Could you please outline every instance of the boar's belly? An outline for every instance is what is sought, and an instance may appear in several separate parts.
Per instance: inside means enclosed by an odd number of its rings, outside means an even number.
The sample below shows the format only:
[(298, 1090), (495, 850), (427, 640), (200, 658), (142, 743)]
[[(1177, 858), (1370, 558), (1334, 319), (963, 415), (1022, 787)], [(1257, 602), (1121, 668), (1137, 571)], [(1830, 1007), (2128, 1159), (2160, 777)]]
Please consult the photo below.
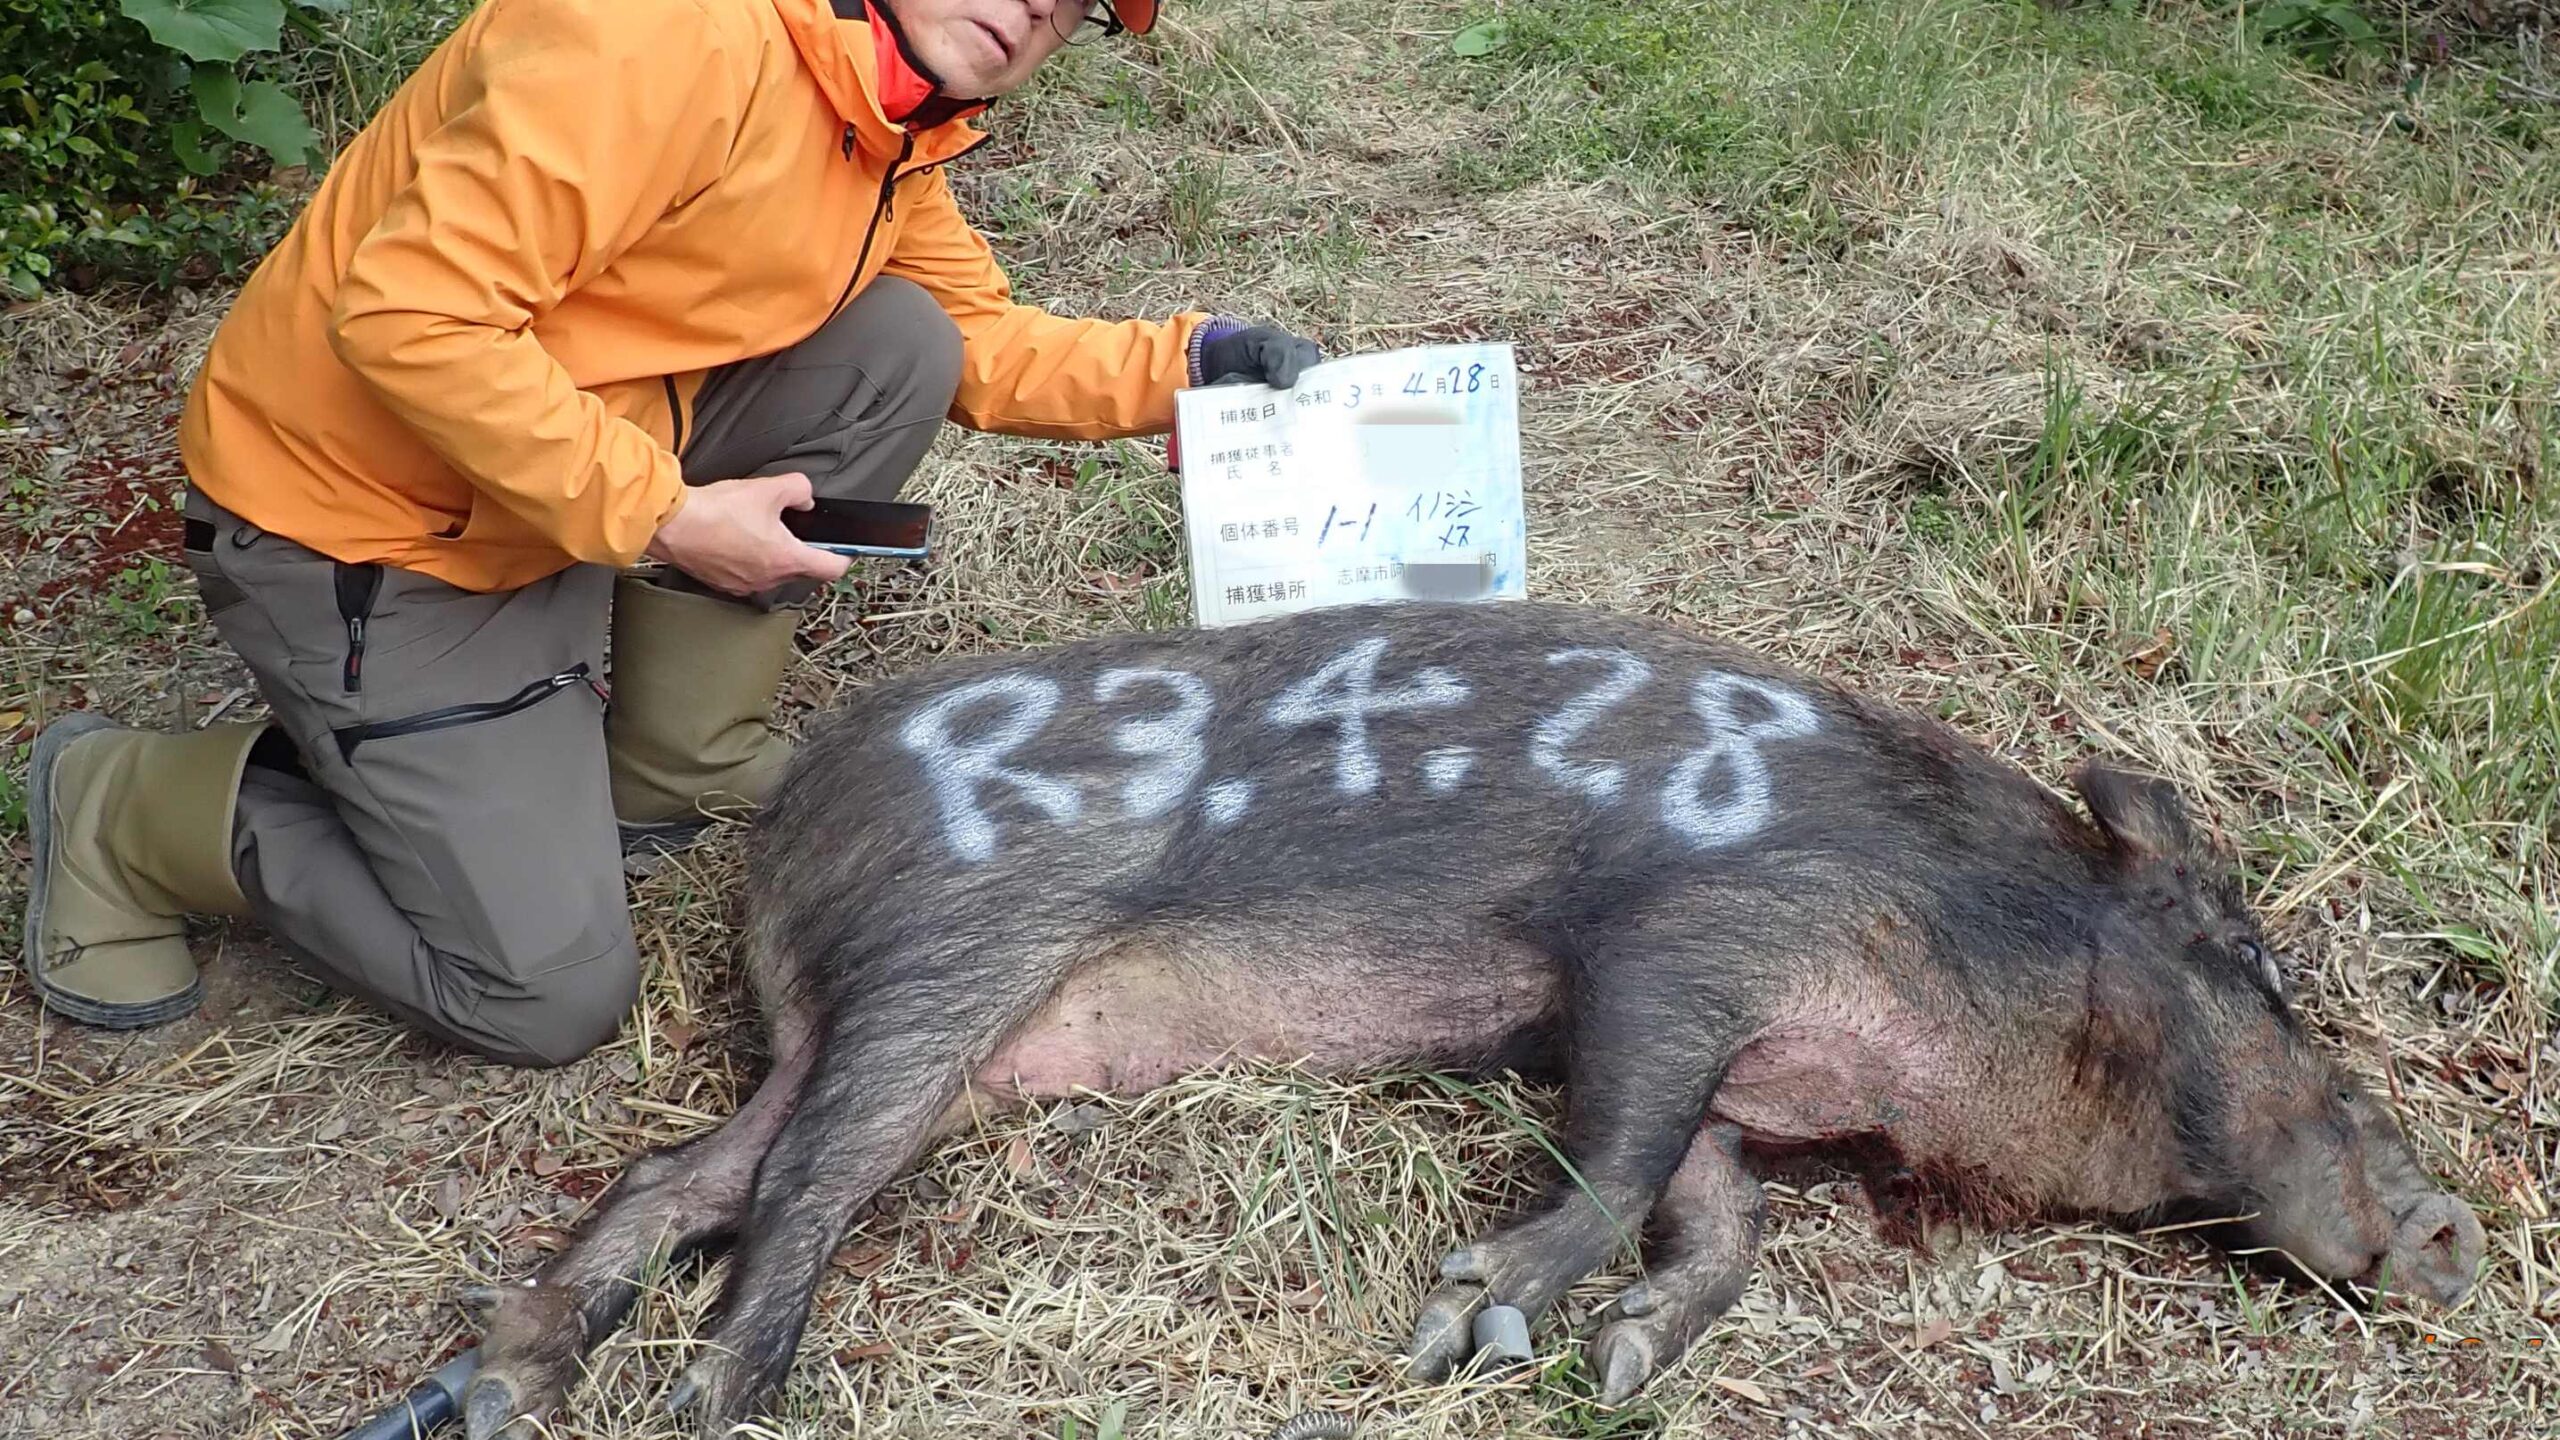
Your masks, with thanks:
[(977, 1071), (975, 1089), (995, 1097), (1055, 1097), (1086, 1089), (1103, 1093), (1144, 1091), (1206, 1066), (1250, 1060), (1302, 1063), (1318, 1072), (1348, 1073), (1406, 1064), (1469, 1064), (1509, 1057), (1518, 1037), (1539, 1027), (1551, 1013), (1558, 993), (1550, 965), (1533, 951), (1485, 948), (1456, 961), (1268, 948), (1248, 953), (1151, 945), (1126, 948), (1085, 965)]
[(1895, 1024), (1892, 1015), (1846, 1006), (1839, 1015), (1778, 1025), (1762, 1033), (1737, 1054), (1710, 1105), (1716, 1117), (1739, 1126), (1751, 1139), (1767, 1142), (1815, 1142), (1899, 1129), (1926, 1100), (1915, 1078), (1929, 1073), (1929, 1058), (1916, 1027)]

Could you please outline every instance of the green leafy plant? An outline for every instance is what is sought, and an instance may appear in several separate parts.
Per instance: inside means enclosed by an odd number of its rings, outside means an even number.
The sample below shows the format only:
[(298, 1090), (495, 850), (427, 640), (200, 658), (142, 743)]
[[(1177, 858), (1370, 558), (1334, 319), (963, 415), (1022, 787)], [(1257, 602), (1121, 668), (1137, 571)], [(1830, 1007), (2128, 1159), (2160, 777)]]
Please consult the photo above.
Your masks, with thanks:
[(319, 142), (298, 100), (272, 80), (242, 81), (236, 66), (248, 55), (280, 51), (285, 27), (290, 22), (318, 39), (320, 31), (305, 12), (343, 13), (351, 0), (271, 0), (118, 0), (120, 13), (142, 25), (153, 39), (190, 62), (189, 88), (197, 110), (196, 118), (177, 122), (169, 136), (176, 157), (192, 173), (211, 176), (220, 165), (222, 148), (205, 146), (206, 128), (260, 149), (281, 165), (304, 164), (317, 157)]
[(2274, 0), (2249, 11), (2249, 27), (2260, 39), (2284, 44), (2320, 63), (2328, 63), (2348, 53), (2379, 54), (2386, 48), (2382, 34), (2355, 0)]
[[(1124, 1429), (1128, 1405), (1125, 1400), (1114, 1400), (1106, 1410), (1093, 1435), (1093, 1440), (1124, 1440)], [(1061, 1428), (1061, 1440), (1082, 1440), (1083, 1433), (1080, 1423), (1074, 1415), (1063, 1417)]]
[[(272, 178), (278, 168), (317, 163), (326, 152), (296, 95), (318, 94), (340, 82), (341, 69), (313, 62), (339, 45), (323, 22), (349, 0), (0, 0), (0, 298), (33, 296), (47, 288), (123, 276), (162, 283), (231, 273), (263, 251), (289, 216), (289, 200)], [(438, 10), (401, 20), (368, 18), (360, 29), (402, 39), (395, 24), (421, 29), (444, 22)]]
[(1503, 47), (1508, 38), (1508, 25), (1499, 18), (1470, 25), (1460, 30), (1452, 39), (1451, 51), (1459, 56), (1472, 58), (1486, 56)]

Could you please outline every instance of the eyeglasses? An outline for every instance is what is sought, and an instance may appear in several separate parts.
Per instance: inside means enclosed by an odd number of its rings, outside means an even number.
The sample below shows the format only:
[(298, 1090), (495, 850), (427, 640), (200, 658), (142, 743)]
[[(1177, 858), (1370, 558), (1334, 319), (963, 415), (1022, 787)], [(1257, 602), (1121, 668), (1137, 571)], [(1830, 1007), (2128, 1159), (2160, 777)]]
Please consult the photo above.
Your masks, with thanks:
[(1054, 29), (1059, 18), (1071, 18), (1073, 29), (1062, 33), (1062, 37), (1069, 46), (1080, 45), (1088, 38), (1087, 26), (1099, 29), (1102, 37), (1107, 38), (1124, 33), (1125, 27), (1107, 0), (1058, 0), (1049, 19)]

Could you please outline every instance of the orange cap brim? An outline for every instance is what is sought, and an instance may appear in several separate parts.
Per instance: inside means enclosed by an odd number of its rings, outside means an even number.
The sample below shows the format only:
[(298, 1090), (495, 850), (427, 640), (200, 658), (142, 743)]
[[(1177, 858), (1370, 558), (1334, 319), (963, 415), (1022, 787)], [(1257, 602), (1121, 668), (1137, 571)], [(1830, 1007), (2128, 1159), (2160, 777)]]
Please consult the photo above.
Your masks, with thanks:
[(1112, 11), (1127, 31), (1145, 35), (1151, 30), (1156, 18), (1158, 6), (1155, 0), (1113, 0)]

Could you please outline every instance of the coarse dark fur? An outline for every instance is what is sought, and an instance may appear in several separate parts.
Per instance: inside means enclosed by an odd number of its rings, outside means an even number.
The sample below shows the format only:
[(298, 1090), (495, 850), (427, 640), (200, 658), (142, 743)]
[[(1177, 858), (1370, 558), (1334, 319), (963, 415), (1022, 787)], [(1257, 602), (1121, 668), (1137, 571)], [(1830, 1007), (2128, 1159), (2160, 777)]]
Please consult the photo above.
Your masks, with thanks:
[[(2234, 880), (2166, 784), (2093, 766), (2075, 779), (2088, 815), (1941, 724), (1665, 624), (1553, 604), (1405, 604), (1335, 608), (1222, 630), (1135, 634), (937, 665), (867, 688), (814, 728), (752, 832), (746, 956), (772, 1035), (773, 1071), (722, 1131), (636, 1163), (601, 1215), (527, 1287), (488, 1291), (486, 1361), (465, 1408), (473, 1440), (560, 1402), (584, 1351), (621, 1318), (649, 1256), (736, 1236), (716, 1332), (673, 1396), (715, 1430), (765, 1405), (789, 1369), (822, 1268), (859, 1208), (976, 1108), (1090, 1089), (1128, 1093), (1227, 1057), (1298, 1061), (1340, 1074), (1400, 1065), (1550, 1070), (1565, 1082), (1564, 1150), (1580, 1178), (1448, 1258), (1409, 1345), (1415, 1374), (1440, 1378), (1472, 1354), (1471, 1321), (1491, 1303), (1537, 1318), (1571, 1285), (1629, 1248), (1646, 1267), (1590, 1342), (1604, 1400), (1623, 1399), (1678, 1356), (1748, 1282), (1763, 1219), (1754, 1167), (1781, 1153), (1848, 1154), (1989, 1216), (2254, 1214), (2240, 1234), (2326, 1277), (2368, 1278), (2380, 1262), (2442, 1301), (2464, 1293), (2481, 1247), (2477, 1220), (2422, 1176), (2393, 1125), (2309, 1044)], [(1008, 672), (1054, 682), (1055, 711), (997, 762), (1048, 778), (976, 785), (996, 848), (968, 861), (901, 727), (936, 696)], [(1342, 725), (1277, 723), (1274, 699), (1378, 636), (1375, 689), (1464, 702), (1365, 714), (1375, 785), (1346, 791)], [(1758, 827), (1700, 846), (1673, 825), (1665, 781), (1721, 732), (1727, 748), (1684, 772), (1709, 815), (1747, 788), (1734, 726), (1755, 730), (1770, 803)], [(1163, 679), (1097, 680), (1121, 667), (1169, 667), (1207, 682), (1203, 762), (1177, 786), (1146, 784), (1164, 760), (1130, 724), (1174, 715), (1183, 691)], [(1605, 795), (1532, 761), (1535, 726), (1622, 680), (1554, 760), (1623, 767)], [(1696, 682), (1710, 672), (1763, 680), (1811, 705), (1813, 733), (1770, 735), (1778, 705), (1732, 692), (1702, 710)], [(1226, 781), (1250, 780), (1251, 800), (1218, 824), (1210, 796)], [(953, 717), (962, 738), (1004, 723), (1005, 704)]]

